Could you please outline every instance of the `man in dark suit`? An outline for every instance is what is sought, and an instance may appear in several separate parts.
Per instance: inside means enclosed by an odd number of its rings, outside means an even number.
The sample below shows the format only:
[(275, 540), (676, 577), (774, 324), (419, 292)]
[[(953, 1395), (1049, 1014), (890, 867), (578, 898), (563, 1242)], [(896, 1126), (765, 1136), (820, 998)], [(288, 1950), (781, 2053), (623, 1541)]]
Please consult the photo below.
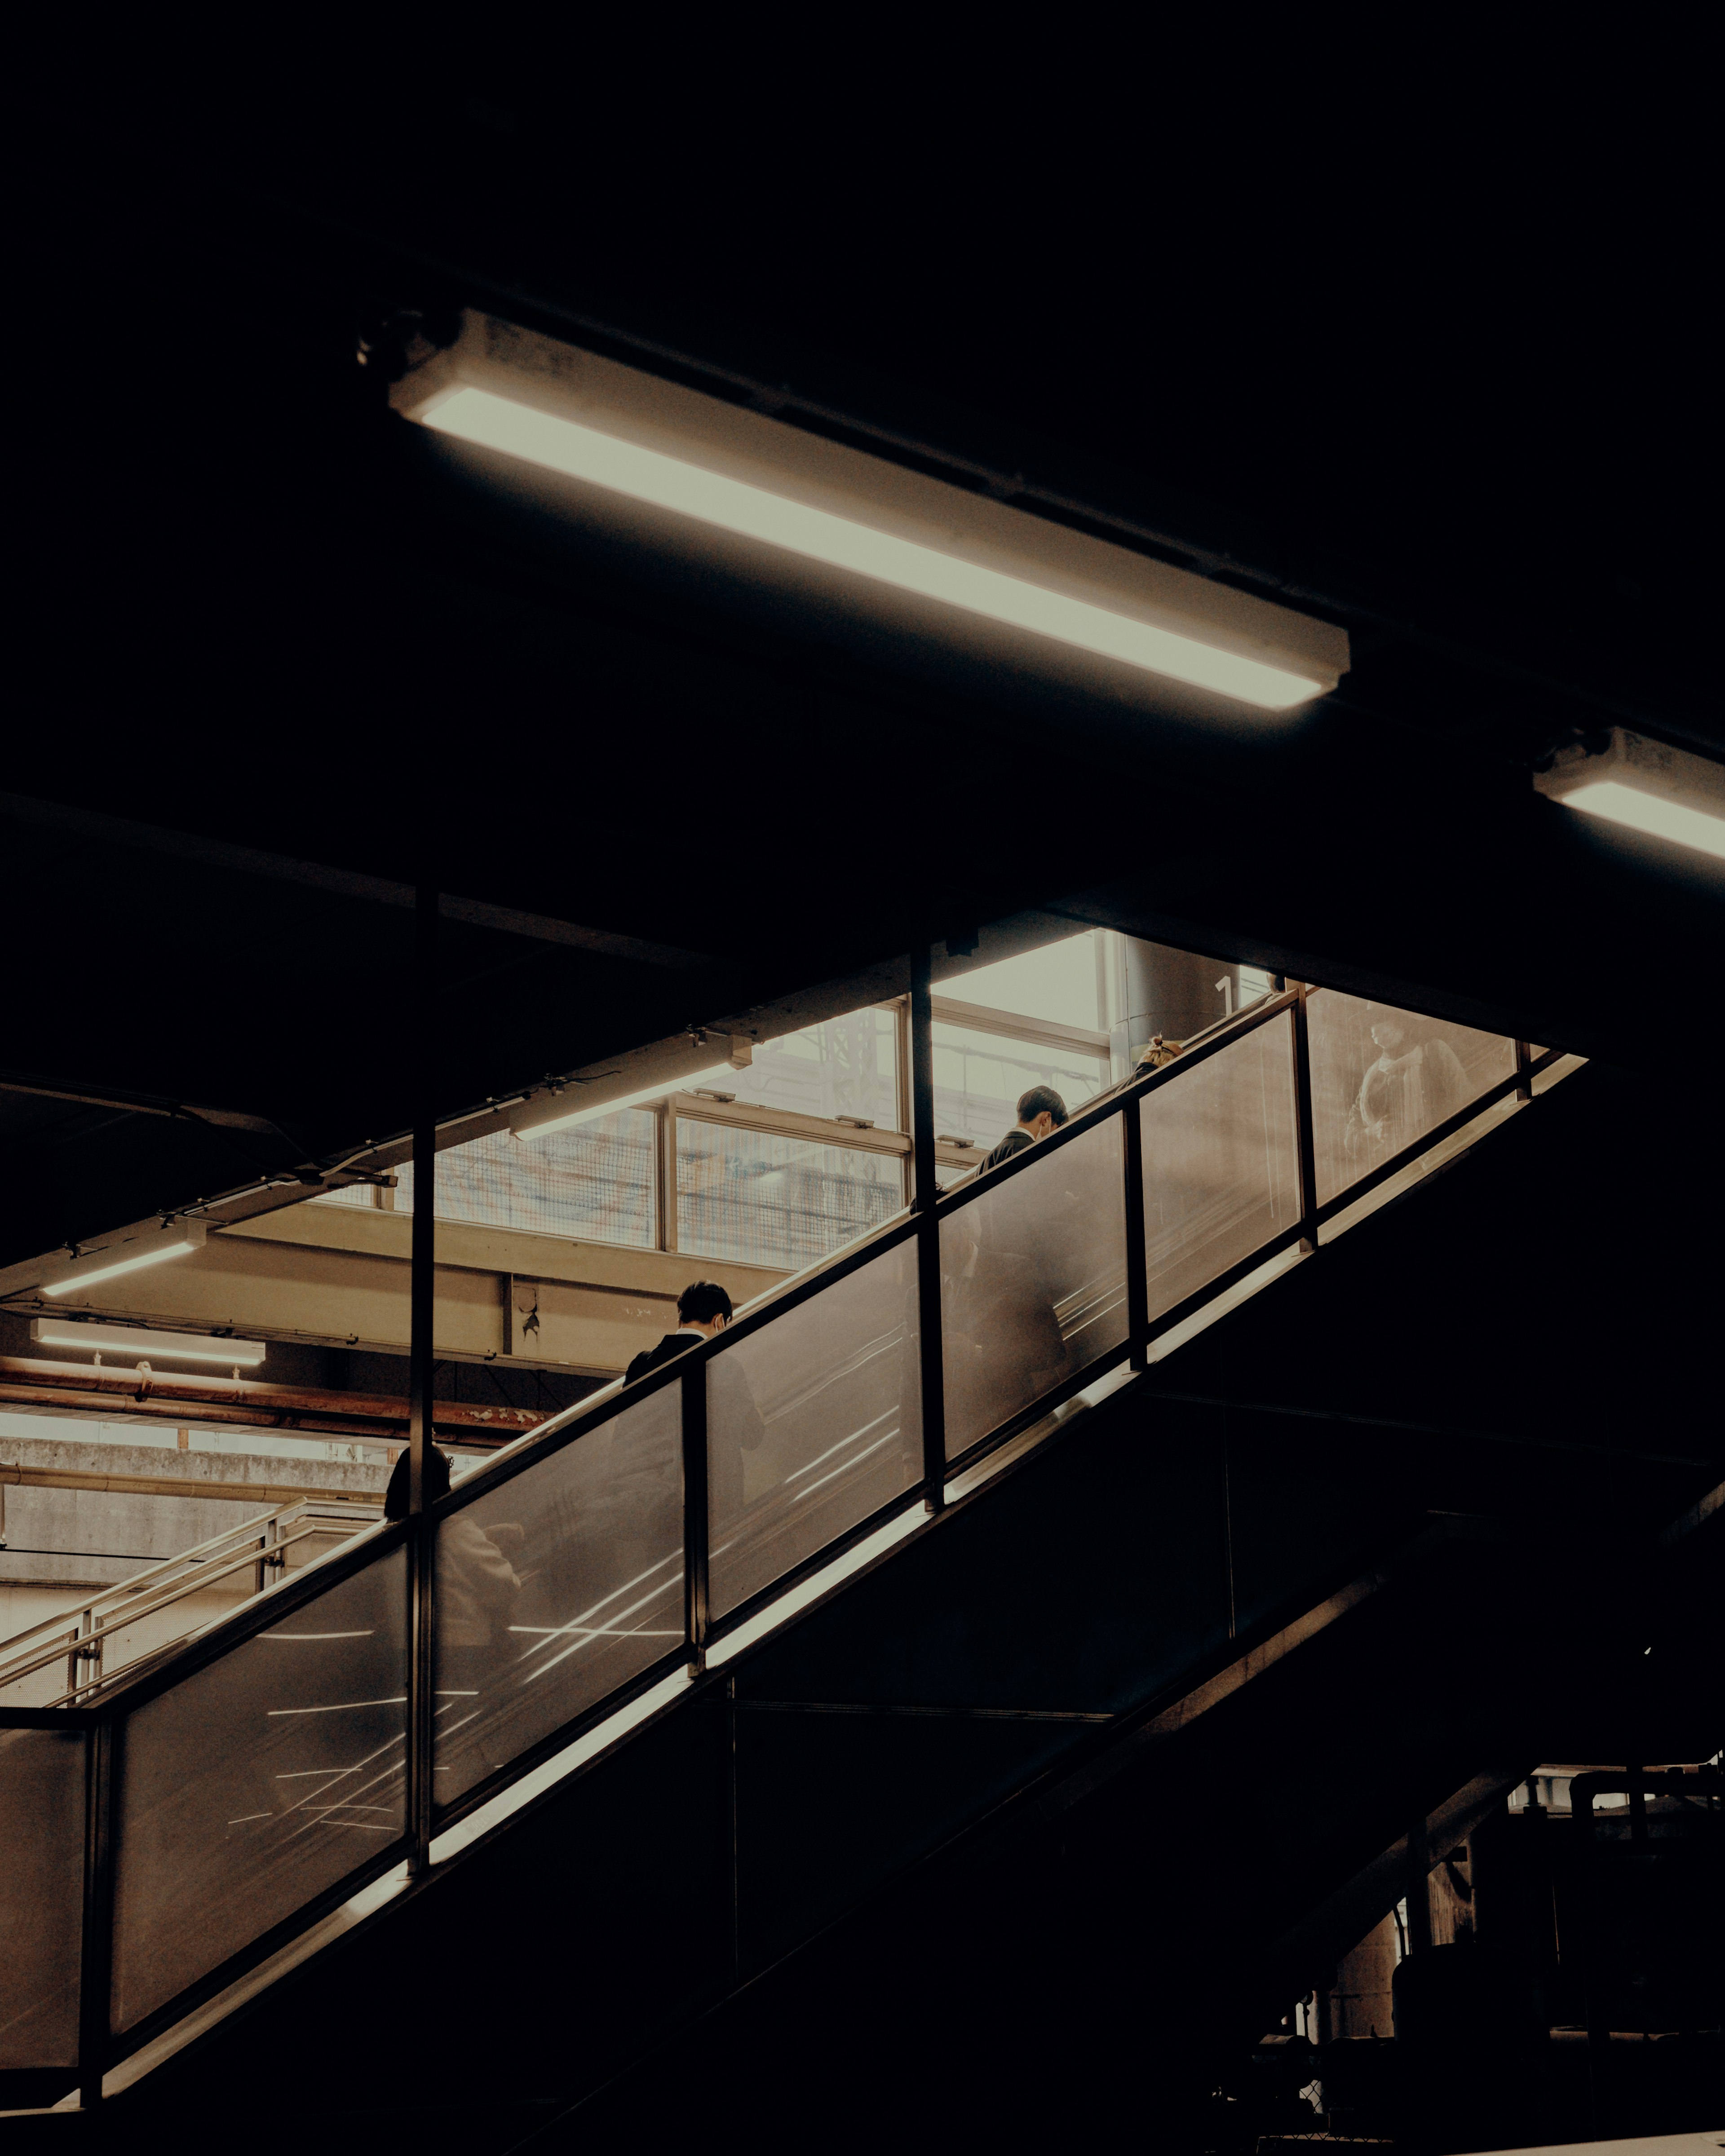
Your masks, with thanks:
[(1068, 1122), (1068, 1112), (1061, 1096), (1050, 1087), (1044, 1086), (1029, 1089), (1017, 1102), (1018, 1122), (987, 1155), (980, 1172), (984, 1173)]
[[(766, 1431), (748, 1378), (737, 1354), (720, 1357), (712, 1365), (709, 1391), (708, 1422), (712, 1532), (717, 1535), (744, 1509), (745, 1487), (742, 1452), (756, 1450), (762, 1443)], [(716, 1282), (696, 1281), (685, 1289), (678, 1298), (679, 1327), (630, 1360), (625, 1373), (625, 1383), (633, 1383), (722, 1332), (731, 1322), (733, 1307), (728, 1292)]]
[[(947, 1272), (948, 1432), (967, 1443), (1031, 1400), (1065, 1373), (1066, 1354), (1047, 1274), (1048, 1211), (1051, 1194), (1046, 1181), (1030, 1173), (952, 1216), (951, 1240), (942, 1237), (943, 1270)], [(1068, 1122), (1065, 1103), (1053, 1088), (1037, 1086), (1017, 1101), (1018, 1122), (988, 1153), (978, 1173), (984, 1176)]]
[(637, 1354), (626, 1367), (625, 1383), (634, 1383), (706, 1339), (714, 1337), (731, 1322), (733, 1305), (726, 1291), (716, 1283), (698, 1281), (687, 1286), (679, 1296), (677, 1308), (679, 1324), (676, 1330), (662, 1337), (655, 1347)]

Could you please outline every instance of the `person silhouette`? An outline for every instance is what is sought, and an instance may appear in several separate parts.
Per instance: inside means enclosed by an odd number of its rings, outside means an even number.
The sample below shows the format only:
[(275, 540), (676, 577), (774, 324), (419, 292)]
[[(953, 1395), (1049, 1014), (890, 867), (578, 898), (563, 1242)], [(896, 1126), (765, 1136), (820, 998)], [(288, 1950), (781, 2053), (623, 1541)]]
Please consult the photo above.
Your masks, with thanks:
[(1344, 1146), (1350, 1155), (1391, 1157), (1445, 1120), (1465, 1102), (1468, 1091), (1466, 1073), (1453, 1047), (1440, 1033), (1410, 1014), (1368, 1004), (1370, 1038), (1380, 1052), (1364, 1070), (1344, 1132)]

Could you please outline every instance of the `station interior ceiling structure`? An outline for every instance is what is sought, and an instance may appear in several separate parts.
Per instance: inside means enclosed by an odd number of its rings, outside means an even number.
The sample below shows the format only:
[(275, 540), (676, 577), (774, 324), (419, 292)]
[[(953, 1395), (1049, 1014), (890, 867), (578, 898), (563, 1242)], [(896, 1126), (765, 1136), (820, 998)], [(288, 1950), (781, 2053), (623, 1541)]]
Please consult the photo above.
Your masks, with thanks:
[[(20, 1491), (172, 1506), (380, 1502), (404, 1422), (413, 1122), (436, 1122), (442, 1159), (553, 1127), (579, 1102), (652, 1123), (649, 1217), (633, 1242), (437, 1210), (434, 1436), (476, 1455), (596, 1391), (660, 1330), (693, 1269), (747, 1301), (810, 1261), (806, 1250), (679, 1240), (681, 1130), (835, 1145), (884, 1209), (908, 1196), (911, 953), (932, 954), (932, 1024), (1128, 1070), (1108, 993), (1081, 1024), (988, 999), (967, 981), (1062, 941), (1182, 954), (1230, 998), (1301, 983), (1488, 1041), (1506, 1114), (1483, 1168), (1459, 1136), (1418, 1197), (1135, 1378), (1122, 1452), (1262, 1455), (1269, 1526), (1491, 1511), (1591, 1537), (1604, 1583), (1579, 1612), (1539, 1609), (1512, 1665), (1527, 1698), (1562, 1665), (1553, 1758), (1704, 1753), (1708, 1641), (1673, 1618), (1646, 1668), (1610, 1595), (1611, 1535), (1716, 1484), (1718, 1146), (1708, 1123), (1725, 1059), (1725, 861), (1574, 814), (1533, 785), (1555, 752), (1623, 727), (1725, 766), (1697, 420), (1706, 341), (1681, 128), (1640, 169), (1521, 192), (1501, 147), (1360, 129), (1319, 154), (1291, 129), (1272, 186), (1052, 79), (1058, 124), (1027, 126), (1023, 98), (961, 80), (870, 110), (866, 65), (845, 100), (596, 95), (609, 54), (568, 89), (492, 62), (284, 71), (240, 109), (105, 92), (67, 123), (31, 289), (38, 371), (19, 451), (29, 524), (15, 661), (23, 701), (0, 778), (0, 886), (14, 935), (0, 1096), (0, 1409), (163, 1424), (148, 1476), (105, 1461), (8, 1463)], [(1349, 656), (1336, 689), (1285, 712), (1161, 685), (1107, 660), (1045, 665), (1022, 639), (938, 635), (757, 573), (758, 562), (598, 525), (560, 481), (411, 422), (391, 393), (483, 314), (783, 429), (1315, 621)], [(44, 1374), (43, 1326), (71, 1319), (269, 1337), (259, 1379)], [(879, 1033), (881, 1106), (827, 1132), (724, 1078), (788, 1037), (855, 1023)], [(1386, 1716), (1495, 1697), (1483, 1620), (1452, 1669), (1415, 1630), (1335, 1705), (1365, 1755)], [(193, 1260), (50, 1301), (93, 1251), (197, 1234)], [(223, 1455), (208, 1430), (291, 1407), (305, 1457)], [(938, 1123), (941, 1178), (976, 1166), (993, 1127)], [(1563, 1080), (1526, 1118), (1542, 1051)]]
[[(79, 122), (84, 196), (45, 214), (39, 315), (59, 326), (23, 462), (38, 531), (23, 617), (41, 706), (9, 746), (3, 864), (12, 918), (36, 923), (8, 1033), (6, 1262), (271, 1171), (311, 1168), (403, 1128), (403, 1072), (424, 1072), (444, 1115), (1034, 906), (1608, 1055), (1673, 1082), (1718, 1067), (1719, 867), (1537, 799), (1528, 767), (1556, 743), (1619, 722), (1718, 755), (1724, 749), (1686, 466), (1695, 302), (1681, 198), (1647, 228), (1619, 181), (1525, 223), (1496, 201), (1491, 158), (1460, 190), (1398, 210), (1416, 243), (1388, 256), (1353, 228), (1340, 316), (1315, 299), (1304, 240), (1260, 252), (1247, 290), (1214, 256), (1235, 197), (1155, 245), (1155, 285), (1100, 274), (1136, 233), (1123, 148), (1063, 184), (1044, 160), (988, 160), (988, 197), (945, 192), (978, 146), (959, 126), (860, 192), (838, 183), (861, 112), (785, 117), (752, 150), (684, 104), (636, 188), (600, 187), (638, 122), (631, 105), (572, 140), (554, 95), (396, 68), (264, 98), (239, 129), (175, 102), (177, 141), (121, 97)], [(463, 305), (494, 307), (533, 327), (1346, 627), (1353, 662), (1337, 691), (1292, 717), (1142, 705), (963, 665), (584, 536), (540, 490), (391, 414), (391, 357)], [(410, 989), (413, 886), (449, 893), (434, 998)], [(1348, 191), (1343, 166), (1314, 159), (1286, 200), (1316, 230)], [(728, 208), (669, 212), (726, 143)], [(800, 203), (764, 184), (794, 143), (819, 179)], [(924, 206), (966, 200), (963, 234)], [(768, 226), (729, 210), (770, 198)]]

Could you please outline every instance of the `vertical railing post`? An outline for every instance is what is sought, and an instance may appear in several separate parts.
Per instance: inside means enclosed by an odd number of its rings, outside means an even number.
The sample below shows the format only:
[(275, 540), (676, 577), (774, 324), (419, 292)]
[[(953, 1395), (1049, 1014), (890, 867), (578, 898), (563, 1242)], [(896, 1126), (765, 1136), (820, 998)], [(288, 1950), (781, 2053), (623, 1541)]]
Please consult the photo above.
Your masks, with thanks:
[(1518, 1040), (1513, 1043), (1516, 1072), (1515, 1097), (1519, 1104), (1532, 1101), (1531, 1065), (1532, 1059), (1530, 1043)]
[[(424, 1518), (434, 1428), (436, 1128), (436, 1075), (423, 1051), (416, 1074), (412, 1145), (415, 1197), (410, 1240), (408, 1476), (408, 1662), (406, 1780), (409, 1871), (415, 1876), (429, 1870), (433, 1803), (434, 1556), (431, 1534)], [(429, 1020), (435, 991), (438, 896), (434, 889), (421, 886), (417, 893), (414, 965), (415, 1000), (422, 1015), (422, 1040), (432, 1038)]]
[(1135, 1372), (1146, 1368), (1148, 1329), (1147, 1262), (1142, 1100), (1133, 1099), (1123, 1106), (1125, 1187), (1125, 1230), (1129, 1353), (1129, 1367)]
[(112, 1953), (112, 1845), (110, 1810), (114, 1722), (104, 1716), (90, 1722), (85, 1732), (85, 1801), (78, 2053), (80, 2107), (90, 2112), (102, 2104), (105, 2071), (110, 2041), (110, 2002)]
[(1296, 985), (1296, 1000), (1292, 1009), (1294, 1070), (1296, 1098), (1300, 1215), (1299, 1250), (1308, 1255), (1317, 1249), (1318, 1241), (1317, 1171), (1307, 1014), (1308, 985), (1301, 982)]
[(932, 952), (926, 944), (912, 952), (910, 1029), (913, 1186), (911, 1204), (917, 1218), (918, 1331), (925, 1501), (931, 1513), (941, 1511), (944, 1502), (946, 1453), (939, 1234), (932, 1078)]
[(684, 1553), (685, 1630), (689, 1661), (693, 1671), (703, 1670), (710, 1620), (709, 1568), (710, 1539), (706, 1370), (704, 1360), (682, 1375), (680, 1389), (684, 1507)]

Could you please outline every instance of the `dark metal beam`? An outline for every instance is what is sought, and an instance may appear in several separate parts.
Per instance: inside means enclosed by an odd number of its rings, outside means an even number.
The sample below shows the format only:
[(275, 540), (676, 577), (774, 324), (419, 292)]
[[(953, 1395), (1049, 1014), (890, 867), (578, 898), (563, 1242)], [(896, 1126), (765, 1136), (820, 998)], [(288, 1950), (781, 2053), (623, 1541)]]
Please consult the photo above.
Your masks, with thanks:
[[(342, 897), (402, 909), (416, 907), (414, 886), (378, 876), (277, 855), (270, 851), (20, 795), (0, 793), (0, 814), (105, 844), (126, 846), (186, 860), (208, 867), (298, 884)], [(658, 968), (691, 968), (712, 963), (705, 954), (444, 891), (436, 901), (442, 917), (471, 926)], [(246, 1122), (242, 1127), (274, 1128), (272, 1125)]]

